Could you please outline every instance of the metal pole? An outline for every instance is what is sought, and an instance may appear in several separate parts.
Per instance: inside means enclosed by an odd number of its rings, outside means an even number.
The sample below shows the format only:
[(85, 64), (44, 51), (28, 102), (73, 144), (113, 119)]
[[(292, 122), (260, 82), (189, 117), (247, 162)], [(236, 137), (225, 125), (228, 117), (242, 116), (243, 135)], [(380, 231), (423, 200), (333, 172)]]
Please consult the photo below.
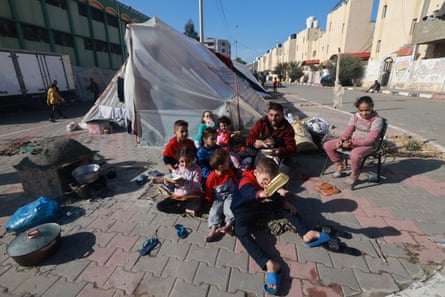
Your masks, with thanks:
[(199, 0), (199, 12), (200, 30), (200, 42), (203, 43), (204, 43), (204, 32), (203, 15), (203, 1), (201, 0)]
[(237, 37), (238, 29), (238, 25), (235, 25), (235, 58), (238, 58), (237, 52), (238, 44)]

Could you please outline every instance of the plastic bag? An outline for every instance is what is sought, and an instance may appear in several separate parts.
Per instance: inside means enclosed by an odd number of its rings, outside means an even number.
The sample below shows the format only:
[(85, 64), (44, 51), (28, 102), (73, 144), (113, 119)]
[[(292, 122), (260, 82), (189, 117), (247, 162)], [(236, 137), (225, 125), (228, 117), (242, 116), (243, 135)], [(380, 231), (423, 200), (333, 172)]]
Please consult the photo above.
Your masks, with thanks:
[(19, 233), (36, 226), (42, 224), (50, 222), (55, 220), (60, 209), (59, 203), (55, 200), (42, 196), (36, 200), (29, 203), (21, 207), (13, 214), (9, 220), (6, 225), (6, 231)]

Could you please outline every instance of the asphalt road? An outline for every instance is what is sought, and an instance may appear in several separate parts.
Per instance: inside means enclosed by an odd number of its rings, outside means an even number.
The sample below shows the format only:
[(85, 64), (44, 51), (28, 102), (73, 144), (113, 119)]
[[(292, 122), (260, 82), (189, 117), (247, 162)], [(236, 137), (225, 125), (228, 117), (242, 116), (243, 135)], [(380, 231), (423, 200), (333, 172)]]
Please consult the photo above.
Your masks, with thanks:
[[(387, 119), (391, 127), (396, 128), (402, 132), (414, 136), (418, 139), (429, 142), (437, 147), (443, 152), (445, 152), (445, 135), (444, 131), (445, 109), (445, 101), (425, 98), (382, 94), (368, 94), (362, 91), (354, 90), (345, 90), (342, 106), (336, 108), (343, 111), (352, 113), (356, 110), (353, 105), (356, 98), (366, 95), (370, 95), (374, 99), (375, 107), (379, 114)], [(329, 87), (294, 85), (284, 85), (277, 91), (287, 94), (293, 94), (288, 98), (295, 98), (302, 99), (332, 107), (333, 101), (333, 88)]]

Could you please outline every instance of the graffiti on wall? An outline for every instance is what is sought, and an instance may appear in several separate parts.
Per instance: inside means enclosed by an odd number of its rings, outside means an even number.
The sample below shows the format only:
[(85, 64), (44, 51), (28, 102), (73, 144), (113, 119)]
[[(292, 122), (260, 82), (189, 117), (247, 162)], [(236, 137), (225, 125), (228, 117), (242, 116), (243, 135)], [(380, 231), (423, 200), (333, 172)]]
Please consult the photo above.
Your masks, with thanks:
[(401, 57), (397, 59), (396, 60), (394, 64), (393, 69), (392, 83), (396, 83), (405, 82), (409, 79), (409, 71), (412, 62), (410, 61), (410, 57)]
[(429, 59), (422, 59), (412, 62), (411, 57), (407, 56), (408, 57), (398, 57), (395, 61), (391, 76), (391, 85), (396, 86), (401, 86), (407, 88), (414, 88), (419, 89), (427, 88), (426, 91), (444, 91), (445, 83), (445, 72), (442, 70), (445, 69), (445, 58)]

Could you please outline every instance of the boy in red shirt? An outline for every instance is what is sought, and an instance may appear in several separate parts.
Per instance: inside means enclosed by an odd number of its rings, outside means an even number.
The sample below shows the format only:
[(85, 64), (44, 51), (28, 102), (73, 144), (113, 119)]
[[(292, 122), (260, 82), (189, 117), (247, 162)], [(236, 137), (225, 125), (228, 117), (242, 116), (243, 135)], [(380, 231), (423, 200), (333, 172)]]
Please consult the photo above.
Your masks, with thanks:
[[(230, 169), (228, 153), (222, 149), (217, 149), (210, 155), (209, 164), (213, 170), (209, 175), (206, 181), (206, 193), (205, 197), (207, 201), (211, 206), (208, 218), (208, 225), (210, 230), (206, 238), (207, 242), (213, 241), (215, 237), (221, 234), (232, 234), (233, 228), (233, 214), (230, 208), (232, 200), (232, 194), (238, 179), (235, 173)], [(224, 221), (225, 221), (225, 225), (221, 226)]]
[(188, 138), (188, 122), (181, 120), (177, 120), (174, 124), (174, 137), (170, 139), (169, 143), (166, 146), (163, 153), (163, 160), (167, 168), (170, 172), (177, 167), (177, 155), (181, 147), (187, 146), (191, 148), (196, 155), (196, 148), (193, 141)]

